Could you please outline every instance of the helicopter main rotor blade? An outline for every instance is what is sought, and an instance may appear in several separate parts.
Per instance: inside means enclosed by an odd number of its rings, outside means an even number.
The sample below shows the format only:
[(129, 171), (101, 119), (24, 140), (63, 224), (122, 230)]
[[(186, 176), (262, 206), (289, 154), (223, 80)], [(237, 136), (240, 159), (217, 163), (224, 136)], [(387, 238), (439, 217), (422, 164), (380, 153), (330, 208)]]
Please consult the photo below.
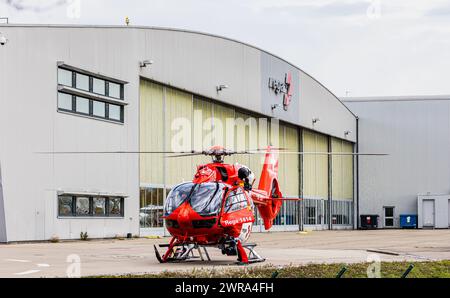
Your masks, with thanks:
[(202, 152), (192, 151), (49, 151), (47, 152), (35, 152), (38, 154), (91, 154), (202, 154)]
[(181, 154), (175, 155), (165, 156), (165, 158), (169, 158), (184, 157), (193, 156), (206, 155), (202, 152), (197, 152), (195, 153), (191, 153)]
[[(209, 155), (207, 151), (197, 151), (191, 150), (193, 151), (58, 151), (38, 152), (34, 152), (38, 154), (51, 155), (78, 154), (177, 154), (175, 155), (166, 156), (167, 158), (203, 155)], [(282, 148), (270, 148), (271, 151), (279, 154), (302, 155), (325, 155), (348, 156), (386, 156), (390, 154), (384, 153), (367, 153), (333, 152), (315, 152), (293, 151), (283, 151), (288, 149)], [(228, 151), (224, 156), (237, 155), (266, 154), (268, 149), (255, 149), (257, 150), (233, 151)]]
[(337, 152), (311, 152), (291, 151), (289, 152), (277, 152), (280, 154), (284, 154), (303, 155), (328, 155), (347, 156), (387, 156), (390, 154), (384, 153), (365, 153)]

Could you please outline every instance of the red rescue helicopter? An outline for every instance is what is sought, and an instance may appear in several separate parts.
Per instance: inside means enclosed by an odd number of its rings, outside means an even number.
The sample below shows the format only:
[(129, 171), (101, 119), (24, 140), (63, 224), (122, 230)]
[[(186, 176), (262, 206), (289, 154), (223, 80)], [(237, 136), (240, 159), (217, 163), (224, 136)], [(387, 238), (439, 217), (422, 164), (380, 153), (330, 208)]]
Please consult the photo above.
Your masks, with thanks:
[[(160, 154), (179, 154), (166, 157), (179, 157), (197, 155), (206, 155), (212, 157), (212, 162), (204, 165), (199, 165), (192, 181), (179, 184), (172, 188), (167, 197), (164, 208), (164, 218), (167, 229), (172, 236), (170, 243), (158, 245), (168, 249), (162, 256), (154, 245), (156, 257), (160, 263), (183, 261), (196, 257), (193, 251), (198, 251), (200, 259), (204, 260), (202, 249), (208, 261), (211, 260), (205, 247), (218, 247), (225, 255), (238, 257), (238, 264), (246, 264), (265, 261), (253, 248), (257, 245), (246, 243), (250, 236), (255, 218), (256, 207), (263, 221), (265, 229), (269, 230), (281, 208), (283, 200), (301, 200), (301, 198), (283, 198), (278, 181), (278, 153), (287, 154), (364, 155), (388, 155), (382, 154), (311, 152), (288, 152), (278, 148), (269, 147), (263, 151), (259, 150), (238, 152), (228, 150), (220, 146), (214, 146), (207, 150), (200, 152), (159, 152), (119, 151), (95, 152), (39, 152), (45, 154)], [(224, 163), (224, 157), (235, 154), (265, 154), (264, 162), (258, 187), (254, 188), (254, 174), (245, 165)]]
[[(203, 260), (202, 248), (208, 260), (210, 260), (206, 247), (216, 247), (221, 249), (222, 253), (229, 256), (238, 255), (238, 264), (245, 264), (264, 261), (265, 259), (258, 255), (254, 249), (256, 245), (246, 243), (250, 236), (255, 218), (255, 204), (263, 221), (266, 230), (271, 228), (274, 220), (280, 210), (283, 200), (300, 200), (283, 198), (278, 184), (278, 156), (276, 148), (267, 147), (265, 155), (265, 159), (258, 187), (253, 188), (254, 175), (245, 165), (224, 163), (224, 157), (239, 153), (225, 149), (220, 146), (213, 146), (208, 150), (190, 155), (201, 154), (211, 156), (213, 162), (197, 166), (197, 171), (192, 181), (179, 184), (172, 189), (167, 196), (164, 208), (164, 218), (167, 229), (172, 236), (169, 244), (163, 244), (159, 247), (168, 247), (162, 257), (154, 245), (157, 260), (162, 263), (166, 262), (181, 261), (194, 257), (194, 251), (197, 250)], [(245, 249), (249, 251), (248, 255)]]

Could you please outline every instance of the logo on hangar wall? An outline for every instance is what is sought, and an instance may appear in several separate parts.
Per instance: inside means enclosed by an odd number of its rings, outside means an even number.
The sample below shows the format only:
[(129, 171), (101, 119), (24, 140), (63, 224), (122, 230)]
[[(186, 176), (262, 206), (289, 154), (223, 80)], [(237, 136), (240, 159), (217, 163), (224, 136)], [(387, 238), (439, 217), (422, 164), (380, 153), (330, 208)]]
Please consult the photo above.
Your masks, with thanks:
[(286, 72), (284, 81), (281, 81), (273, 78), (269, 78), (269, 88), (273, 90), (277, 95), (279, 94), (283, 94), (283, 107), (285, 111), (287, 111), (292, 99), (292, 77), (291, 73), (287, 73)]

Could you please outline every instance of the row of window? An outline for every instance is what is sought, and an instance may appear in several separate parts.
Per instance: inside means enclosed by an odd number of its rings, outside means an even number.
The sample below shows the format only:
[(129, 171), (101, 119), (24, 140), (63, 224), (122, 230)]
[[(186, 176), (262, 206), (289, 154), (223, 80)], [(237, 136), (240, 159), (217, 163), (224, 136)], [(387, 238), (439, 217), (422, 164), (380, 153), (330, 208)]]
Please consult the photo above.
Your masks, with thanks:
[(124, 88), (123, 84), (119, 84), (102, 79), (68, 70), (63, 68), (58, 68), (58, 84), (97, 94), (123, 100), (124, 98)]
[(84, 217), (88, 216), (95, 217), (124, 217), (124, 198), (120, 197), (99, 197), (77, 196), (62, 195), (58, 197), (58, 216), (63, 217), (72, 217), (77, 216)]
[(123, 106), (116, 105), (86, 98), (65, 93), (58, 92), (58, 109), (64, 111), (85, 115), (124, 123), (124, 115)]

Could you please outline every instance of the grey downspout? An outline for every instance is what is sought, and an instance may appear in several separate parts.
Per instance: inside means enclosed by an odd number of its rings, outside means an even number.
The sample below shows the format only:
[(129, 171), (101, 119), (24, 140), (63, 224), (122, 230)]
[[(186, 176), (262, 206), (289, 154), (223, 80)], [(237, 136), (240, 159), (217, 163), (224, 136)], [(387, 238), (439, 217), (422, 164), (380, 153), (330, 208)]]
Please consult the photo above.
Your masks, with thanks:
[[(333, 181), (332, 177), (333, 173), (332, 168), (332, 155), (330, 154), (328, 156), (328, 202), (327, 200), (328, 208), (328, 229), (331, 230), (333, 229), (332, 219), (332, 215), (333, 211), (332, 208), (333, 205), (332, 200), (332, 194), (333, 196), (332, 189), (332, 185)], [(332, 153), (332, 138), (328, 136), (328, 153)]]
[(359, 154), (358, 156), (359, 150), (359, 119), (357, 116), (356, 121), (356, 154), (357, 152), (356, 159), (356, 229), (358, 229), (360, 225), (360, 219), (359, 212), (360, 214), (359, 194), (360, 194), (359, 189)]

